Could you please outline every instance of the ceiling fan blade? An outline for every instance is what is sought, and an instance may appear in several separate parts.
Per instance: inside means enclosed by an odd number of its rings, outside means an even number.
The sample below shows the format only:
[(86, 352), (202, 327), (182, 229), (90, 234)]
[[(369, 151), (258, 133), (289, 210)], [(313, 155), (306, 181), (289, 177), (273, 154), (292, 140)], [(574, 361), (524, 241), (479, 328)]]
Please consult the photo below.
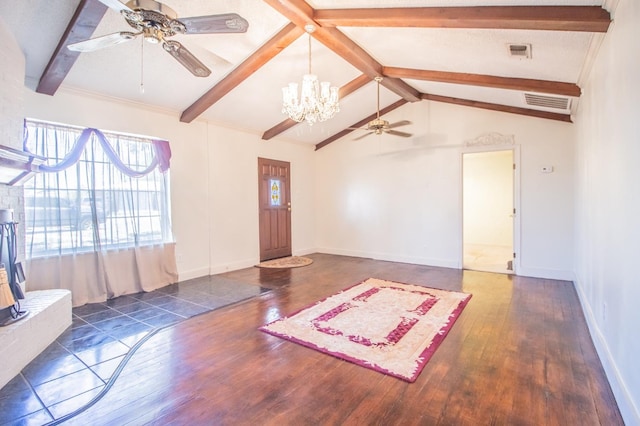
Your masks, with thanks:
[(388, 127), (389, 129), (407, 125), (412, 124), (412, 122), (407, 120), (403, 120), (401, 121), (389, 124)]
[(387, 133), (396, 136), (405, 137), (409, 137), (413, 136), (412, 134), (404, 132), (402, 132), (394, 130), (384, 130), (386, 134)]
[(68, 50), (82, 52), (90, 52), (126, 42), (131, 40), (141, 33), (136, 33), (123, 31), (123, 32), (114, 33), (98, 37), (75, 43), (67, 45)]
[(164, 49), (193, 74), (198, 77), (205, 77), (210, 76), (211, 70), (198, 59), (180, 43), (174, 40), (165, 41), (162, 45)]
[(249, 25), (246, 19), (235, 13), (224, 14), (192, 17), (178, 19), (185, 25), (187, 34), (201, 34), (224, 33), (242, 33), (246, 32)]
[(375, 133), (373, 132), (368, 132), (364, 134), (353, 139), (354, 141), (362, 139), (365, 137), (369, 136), (370, 135)]
[(132, 11), (129, 7), (117, 0), (98, 0), (102, 3), (108, 7), (118, 12), (120, 12), (124, 10), (127, 11)]

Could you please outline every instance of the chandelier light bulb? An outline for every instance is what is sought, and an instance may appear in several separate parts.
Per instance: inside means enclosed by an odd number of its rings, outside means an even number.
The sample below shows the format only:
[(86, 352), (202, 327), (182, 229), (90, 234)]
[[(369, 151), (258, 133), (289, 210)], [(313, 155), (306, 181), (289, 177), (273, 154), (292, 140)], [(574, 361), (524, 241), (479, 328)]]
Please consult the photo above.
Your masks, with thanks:
[(329, 82), (324, 82), (320, 83), (317, 76), (311, 73), (311, 34), (316, 28), (309, 25), (304, 28), (309, 34), (309, 72), (303, 76), (303, 79), (300, 92), (300, 97), (298, 97), (298, 83), (291, 83), (282, 89), (283, 95), (283, 107), (282, 112), (288, 115), (290, 119), (299, 122), (305, 121), (310, 125), (330, 119), (339, 111), (339, 96), (337, 87), (332, 87)]

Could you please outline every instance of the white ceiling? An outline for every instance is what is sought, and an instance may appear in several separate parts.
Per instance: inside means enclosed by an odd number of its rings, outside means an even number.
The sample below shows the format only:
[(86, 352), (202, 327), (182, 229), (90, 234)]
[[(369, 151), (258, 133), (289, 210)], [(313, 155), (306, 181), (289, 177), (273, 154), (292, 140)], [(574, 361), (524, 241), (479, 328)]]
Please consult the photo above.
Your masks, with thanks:
[[(61, 86), (176, 111), (176, 121), (180, 114), (290, 22), (272, 7), (260, 0), (163, 0), (182, 17), (236, 12), (249, 22), (248, 32), (241, 34), (182, 35), (175, 37), (211, 69), (213, 74), (206, 78), (196, 78), (157, 45), (143, 44), (142, 38), (95, 52), (82, 53)], [(383, 66), (558, 81), (579, 84), (595, 34), (587, 32), (428, 28), (373, 28), (339, 27), (341, 31)], [(221, 124), (261, 134), (286, 118), (281, 112), (281, 88), (291, 81), (299, 82), (307, 67), (307, 36), (303, 35), (203, 113), (200, 117)], [(47, 0), (2, 1), (0, 5), (0, 17), (15, 36), (26, 57), (27, 87), (35, 88), (80, 0), (51, 1)], [(283, 132), (279, 137), (315, 145), (376, 111), (376, 84), (372, 82), (341, 100), (341, 112), (333, 119), (310, 127), (303, 123)], [(593, 0), (351, 0), (314, 0), (307, 3), (315, 9), (453, 6), (602, 6), (603, 1)], [(421, 93), (527, 108), (521, 91), (405, 79), (406, 83)], [(363, 73), (314, 39), (312, 45), (313, 72), (323, 81), (342, 86)], [(109, 9), (93, 35), (97, 36), (130, 29), (122, 17), (115, 11)], [(532, 45), (532, 59), (514, 59), (508, 55), (508, 43), (528, 43)], [(396, 101), (401, 97), (381, 87), (381, 108)], [(139, 90), (142, 81), (144, 85), (144, 94)], [(409, 125), (401, 130), (411, 131)]]

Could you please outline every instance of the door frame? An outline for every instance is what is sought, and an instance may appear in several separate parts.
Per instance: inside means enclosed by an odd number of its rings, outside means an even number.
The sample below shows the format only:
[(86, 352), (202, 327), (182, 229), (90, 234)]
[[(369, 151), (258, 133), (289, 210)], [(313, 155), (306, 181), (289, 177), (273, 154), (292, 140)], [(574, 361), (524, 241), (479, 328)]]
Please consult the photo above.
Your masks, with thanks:
[(513, 275), (517, 275), (520, 270), (521, 252), (520, 248), (521, 244), (521, 231), (520, 180), (521, 176), (520, 145), (508, 145), (492, 145), (470, 146), (464, 147), (460, 156), (460, 240), (459, 263), (460, 269), (464, 269), (464, 154), (503, 151), (513, 150), (513, 162), (515, 167), (513, 175), (513, 204), (515, 211), (513, 219), (513, 250), (514, 254), (513, 265)]

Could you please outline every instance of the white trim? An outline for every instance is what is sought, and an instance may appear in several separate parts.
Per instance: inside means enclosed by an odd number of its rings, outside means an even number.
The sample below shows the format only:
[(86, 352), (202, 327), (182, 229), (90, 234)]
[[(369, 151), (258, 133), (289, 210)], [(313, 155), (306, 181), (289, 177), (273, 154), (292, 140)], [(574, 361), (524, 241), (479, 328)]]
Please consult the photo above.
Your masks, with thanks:
[(461, 265), (456, 261), (445, 259), (438, 259), (408, 256), (397, 255), (389, 253), (369, 252), (353, 250), (348, 250), (322, 247), (317, 249), (319, 253), (354, 257), (365, 258), (369, 258), (377, 260), (412, 264), (419, 265), (439, 267), (460, 269)]
[(209, 275), (213, 275), (236, 270), (252, 267), (259, 263), (259, 257), (250, 259), (246, 259), (225, 264), (215, 265), (211, 265), (208, 272)]
[(197, 278), (208, 275), (209, 268), (205, 267), (201, 268), (199, 268), (186, 271), (179, 271), (178, 274), (178, 278), (177, 282), (179, 282)]
[(540, 268), (524, 266), (520, 265), (518, 271), (517, 275), (520, 276), (548, 279), (561, 280), (568, 281), (572, 281), (574, 276), (573, 272), (570, 270), (558, 270), (554, 269)]
[(460, 255), (459, 268), (463, 268), (464, 262), (464, 205), (463, 200), (464, 192), (463, 159), (465, 154), (487, 152), (505, 151), (509, 150), (513, 151), (512, 160), (515, 165), (515, 169), (513, 175), (513, 205), (516, 211), (513, 221), (513, 239), (512, 248), (516, 256), (513, 260), (513, 275), (521, 275), (520, 259), (521, 247), (521, 223), (520, 219), (521, 213), (521, 196), (520, 189), (521, 175), (520, 146), (516, 144), (513, 135), (504, 135), (494, 132), (492, 133), (486, 133), (472, 140), (466, 142), (460, 156), (460, 180), (461, 184), (460, 197), (460, 206), (461, 210), (460, 219)]
[(588, 303), (588, 299), (583, 292), (576, 277), (574, 284), (591, 336), (593, 342), (599, 357), (623, 419), (627, 425), (640, 425), (640, 410), (635, 404), (632, 396), (628, 389), (624, 380), (609, 349), (606, 340), (597, 324), (593, 311)]

